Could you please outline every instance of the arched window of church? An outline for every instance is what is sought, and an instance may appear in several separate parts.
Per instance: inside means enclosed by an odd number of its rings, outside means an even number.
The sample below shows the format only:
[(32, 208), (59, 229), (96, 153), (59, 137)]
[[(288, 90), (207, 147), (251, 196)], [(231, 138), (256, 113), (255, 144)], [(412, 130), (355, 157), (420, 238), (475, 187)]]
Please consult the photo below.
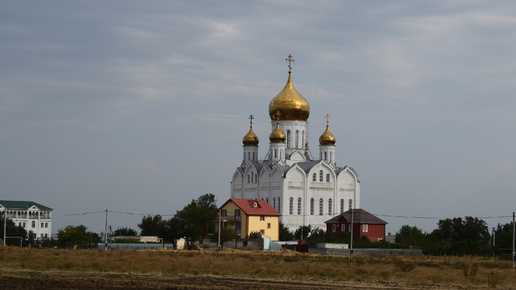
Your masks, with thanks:
[(311, 198), (310, 201), (310, 215), (314, 215), (314, 198)]
[(293, 213), (293, 197), (290, 197), (289, 206), (289, 214), (292, 215)]
[(251, 183), (254, 183), (254, 175), (255, 174), (251, 173)]
[(301, 145), (302, 148), (305, 148), (305, 134), (304, 129), (302, 132)]
[(331, 197), (328, 201), (328, 214), (331, 215), (332, 215), (332, 201)]
[(322, 182), (323, 182), (323, 172), (321, 169), (319, 172), (319, 181)]
[(330, 182), (330, 174), (326, 174), (326, 182)]
[(298, 207), (297, 210), (297, 214), (300, 215), (301, 215), (301, 207), (302, 199), (300, 198), (298, 198), (297, 207)]
[(281, 206), (280, 197), (278, 197), (278, 212), (282, 213), (281, 212)]
[(274, 196), (273, 201), (273, 208), (276, 209), (276, 199)]
[(287, 130), (287, 148), (291, 148), (290, 141), (291, 143), (291, 131), (289, 130)]
[(352, 207), (352, 199), (350, 199), (349, 202), (349, 208), (351, 211)]
[(325, 150), (324, 155), (324, 161), (328, 161), (327, 158), (327, 153)]
[(299, 130), (296, 130), (295, 135), (295, 148), (299, 148)]
[(313, 181), (317, 181), (317, 174), (315, 173), (313, 173)]
[(250, 152), (247, 152), (247, 160), (250, 160)]
[(320, 198), (319, 203), (319, 215), (323, 215), (323, 200), (324, 199)]
[(344, 199), (341, 199), (340, 202), (340, 212), (343, 213), (344, 211), (344, 202), (345, 204)]
[(253, 154), (253, 160), (256, 160), (255, 153), (254, 151)]
[(276, 159), (277, 158), (277, 154), (278, 152), (276, 148), (274, 150), (274, 158)]

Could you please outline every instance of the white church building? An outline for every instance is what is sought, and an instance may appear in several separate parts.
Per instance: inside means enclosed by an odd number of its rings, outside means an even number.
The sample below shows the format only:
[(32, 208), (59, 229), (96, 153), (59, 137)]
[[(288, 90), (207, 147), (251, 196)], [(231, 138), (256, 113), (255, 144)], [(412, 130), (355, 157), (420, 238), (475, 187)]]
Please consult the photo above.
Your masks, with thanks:
[(248, 199), (263, 199), (281, 213), (281, 220), (290, 230), (294, 230), (303, 225), (308, 225), (325, 229), (325, 221), (352, 208), (360, 208), (360, 183), (357, 174), (353, 168), (348, 166), (338, 167), (336, 161), (336, 141), (329, 128), (329, 115), (326, 115), (327, 123), (325, 131), (321, 128), (322, 134), (319, 139), (319, 151), (316, 158), (312, 156), (308, 144), (308, 125), (307, 121), (310, 113), (310, 106), (308, 102), (293, 86), (291, 75), (291, 66), (292, 58), (289, 54), (289, 73), (287, 83), (281, 92), (269, 102), (269, 115), (271, 119), (271, 132), (269, 138), (269, 146), (265, 158), (259, 159), (259, 139), (252, 130), (253, 115), (251, 115), (250, 129), (243, 139), (243, 161), (233, 174), (231, 185), (231, 198)]

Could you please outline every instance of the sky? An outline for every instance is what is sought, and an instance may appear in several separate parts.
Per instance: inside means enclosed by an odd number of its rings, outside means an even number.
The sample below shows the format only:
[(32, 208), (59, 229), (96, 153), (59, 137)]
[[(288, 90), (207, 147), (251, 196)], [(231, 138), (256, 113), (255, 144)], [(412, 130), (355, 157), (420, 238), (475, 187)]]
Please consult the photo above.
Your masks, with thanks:
[(260, 156), (265, 158), (270, 130), (268, 104), (283, 88), (288, 78), (287, 55), (293, 55), (292, 78), (295, 88), (310, 102), (309, 137), (312, 154), (317, 153), (318, 140), (326, 125), (325, 114), (330, 114), (330, 129), (336, 139), (336, 158), (338, 166), (351, 166), (357, 171), (361, 184), (361, 207), (388, 222), (387, 232), (395, 233), (405, 223), (431, 233), (440, 219), (470, 216), (482, 218), (491, 227), (510, 222), (516, 207), (516, 3), (512, 1), (189, 1), (25, 1), (3, 0), (0, 5), (0, 199), (34, 201), (53, 208), (52, 233), (68, 225), (85, 225), (93, 232), (103, 232), (108, 208), (108, 223), (114, 230), (122, 226), (137, 229), (143, 214), (161, 214), (166, 219), (206, 192), (215, 194), (219, 206), (230, 197), (230, 178), (242, 160), (242, 138), (249, 130), (249, 114), (255, 116), (253, 129), (260, 139)]

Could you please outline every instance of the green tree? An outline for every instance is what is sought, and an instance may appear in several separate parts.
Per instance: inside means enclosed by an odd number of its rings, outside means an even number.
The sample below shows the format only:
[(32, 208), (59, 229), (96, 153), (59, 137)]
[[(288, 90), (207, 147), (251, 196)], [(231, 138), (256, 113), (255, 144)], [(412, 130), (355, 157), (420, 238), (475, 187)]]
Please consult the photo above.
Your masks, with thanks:
[(206, 194), (201, 196), (197, 200), (193, 200), (190, 204), (186, 205), (183, 209), (178, 211), (171, 220), (171, 229), (176, 233), (172, 234), (177, 237), (184, 237), (188, 248), (192, 250), (194, 241), (202, 240), (207, 237), (208, 233), (213, 233), (215, 225), (214, 222), (216, 220), (218, 211), (215, 201), (215, 196), (212, 194)]
[(431, 232), (427, 237), (427, 243), (425, 243), (424, 252), (434, 254), (463, 255), (483, 255), (488, 254), (489, 250), (488, 244), (490, 239), (490, 237), (487, 225), (483, 220), (471, 217), (466, 217), (463, 220), (460, 216), (456, 218), (441, 220), (438, 223), (438, 228)]
[(114, 236), (137, 236), (138, 234), (136, 230), (126, 227), (122, 228), (119, 228), (114, 231)]
[(73, 226), (69, 225), (62, 229), (58, 230), (58, 243), (65, 246), (75, 246), (73, 247), (79, 246), (83, 244), (87, 244), (89, 240), (89, 235), (87, 231), (87, 227), (83, 225)]
[(403, 225), (400, 229), (395, 236), (395, 242), (400, 244), (404, 248), (420, 247), (424, 245), (426, 235), (420, 229), (415, 226)]
[(227, 228), (221, 228), (220, 237), (220, 242), (222, 247), (225, 242), (227, 242), (233, 240), (237, 238), (237, 236), (234, 231), (234, 230)]
[[(16, 226), (16, 225), (11, 219), (7, 218), (6, 223), (6, 237), (21, 237), (22, 242), (22, 246), (27, 246), (28, 244), (28, 234), (26, 230), (25, 230), (23, 226)], [(15, 245), (19, 246), (20, 244), (20, 239), (14, 239), (8, 238), (10, 239), (6, 239), (6, 245)], [(4, 233), (4, 223), (3, 214), (0, 218), (0, 239), (3, 239)]]
[(142, 221), (138, 225), (138, 226), (141, 230), (140, 235), (143, 236), (160, 236), (164, 233), (162, 232), (163, 228), (163, 221), (161, 215), (156, 215), (154, 216), (146, 216), (142, 217)]
[(295, 239), (294, 234), (290, 231), (288, 227), (286, 227), (281, 221), (279, 224), (279, 240), (282, 241), (290, 241)]

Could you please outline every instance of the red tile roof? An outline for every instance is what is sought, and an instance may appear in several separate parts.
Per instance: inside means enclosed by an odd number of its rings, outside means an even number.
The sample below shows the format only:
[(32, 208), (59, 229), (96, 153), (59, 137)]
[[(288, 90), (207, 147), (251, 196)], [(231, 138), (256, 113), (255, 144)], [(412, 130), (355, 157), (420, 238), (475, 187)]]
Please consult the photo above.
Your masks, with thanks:
[[(385, 221), (362, 209), (354, 209), (353, 212), (353, 223), (358, 224), (388, 224)], [(339, 223), (340, 218), (344, 218), (348, 223), (351, 221), (351, 211), (349, 210), (345, 212), (340, 214), (325, 222), (325, 223), (330, 224)]]
[(221, 209), (229, 202), (233, 202), (243, 211), (248, 215), (253, 216), (281, 216), (281, 214), (273, 208), (273, 207), (263, 200), (245, 199), (230, 199), (224, 203), (220, 208)]

